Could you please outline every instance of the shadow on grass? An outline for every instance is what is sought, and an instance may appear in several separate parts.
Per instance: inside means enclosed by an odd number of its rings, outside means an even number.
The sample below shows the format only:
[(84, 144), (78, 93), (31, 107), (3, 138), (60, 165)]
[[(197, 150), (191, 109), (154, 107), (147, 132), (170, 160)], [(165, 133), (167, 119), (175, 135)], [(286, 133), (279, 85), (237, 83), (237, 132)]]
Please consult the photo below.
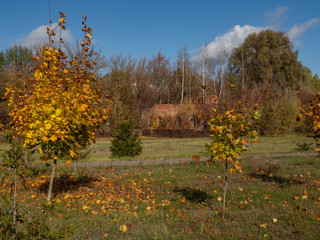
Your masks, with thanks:
[(265, 174), (250, 174), (251, 177), (258, 178), (262, 179), (262, 181), (269, 182), (274, 182), (280, 185), (292, 185), (303, 184), (304, 182), (299, 180), (288, 178), (286, 178), (278, 176), (272, 176)]
[[(81, 175), (76, 177), (69, 174), (64, 174), (54, 179), (53, 190), (53, 195), (57, 195), (56, 194), (78, 189), (80, 187), (85, 187), (89, 185), (89, 184), (97, 179), (93, 177), (85, 175)], [(42, 192), (47, 192), (48, 190), (49, 185), (49, 181), (45, 181), (38, 189)]]
[(189, 188), (181, 188), (175, 187), (173, 191), (176, 192), (181, 192), (184, 197), (188, 200), (192, 202), (199, 203), (207, 201), (205, 200), (212, 198), (205, 192), (197, 189)]

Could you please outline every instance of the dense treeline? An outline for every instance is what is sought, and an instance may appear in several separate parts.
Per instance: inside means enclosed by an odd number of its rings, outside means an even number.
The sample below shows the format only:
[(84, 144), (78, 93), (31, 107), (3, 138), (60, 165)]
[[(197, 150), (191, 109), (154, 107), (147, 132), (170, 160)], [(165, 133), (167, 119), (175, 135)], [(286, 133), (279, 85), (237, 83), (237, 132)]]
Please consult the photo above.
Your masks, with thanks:
[[(156, 104), (181, 103), (189, 103), (194, 96), (202, 99), (206, 96), (217, 95), (220, 106), (231, 105), (239, 101), (247, 100), (252, 105), (257, 104), (261, 105), (262, 121), (260, 132), (264, 134), (273, 134), (293, 130), (297, 127), (295, 119), (299, 109), (298, 98), (305, 103), (312, 97), (316, 90), (319, 77), (312, 74), (311, 70), (298, 61), (298, 52), (293, 50), (293, 45), (284, 33), (268, 30), (249, 35), (243, 44), (237, 48), (228, 56), (222, 49), (218, 57), (212, 58), (207, 55), (205, 47), (201, 47), (200, 55), (191, 59), (186, 48), (182, 47), (178, 52), (175, 61), (171, 61), (159, 51), (151, 59), (143, 58), (137, 59), (130, 56), (116, 55), (108, 59), (99, 53), (93, 57), (98, 66), (95, 73), (99, 76), (99, 83), (102, 88), (102, 93), (110, 96), (112, 100), (110, 104), (111, 109), (108, 127), (114, 130), (128, 113), (135, 122), (138, 128), (142, 126), (141, 115), (144, 110)], [(17, 87), (23, 87), (23, 80), (18, 82), (17, 69), (23, 70), (27, 75), (32, 73), (32, 54), (35, 50), (20, 46), (14, 46), (0, 53), (0, 95), (1, 99), (0, 106), (1, 122), (6, 122), (8, 112), (4, 96), (6, 83), (16, 81)], [(81, 60), (81, 53), (78, 42), (75, 47), (64, 45), (68, 53), (71, 57), (78, 56)]]

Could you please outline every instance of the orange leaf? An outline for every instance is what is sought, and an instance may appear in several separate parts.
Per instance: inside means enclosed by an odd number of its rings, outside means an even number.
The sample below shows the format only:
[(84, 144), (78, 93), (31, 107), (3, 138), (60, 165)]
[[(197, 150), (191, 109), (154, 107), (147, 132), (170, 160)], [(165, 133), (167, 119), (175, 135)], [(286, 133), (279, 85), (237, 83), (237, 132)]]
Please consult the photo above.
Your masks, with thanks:
[(220, 157), (220, 158), (224, 160), (228, 157), (224, 154), (221, 154)]
[(66, 162), (66, 166), (70, 166), (71, 165), (71, 161), (69, 160)]
[(192, 160), (196, 162), (196, 163), (200, 160), (200, 156), (198, 155), (194, 155), (192, 158)]
[(58, 22), (62, 23), (66, 23), (66, 20), (63, 18), (62, 18), (58, 20), (60, 21)]
[(248, 144), (248, 141), (244, 139), (241, 140), (242, 144), (246, 145), (244, 144)]

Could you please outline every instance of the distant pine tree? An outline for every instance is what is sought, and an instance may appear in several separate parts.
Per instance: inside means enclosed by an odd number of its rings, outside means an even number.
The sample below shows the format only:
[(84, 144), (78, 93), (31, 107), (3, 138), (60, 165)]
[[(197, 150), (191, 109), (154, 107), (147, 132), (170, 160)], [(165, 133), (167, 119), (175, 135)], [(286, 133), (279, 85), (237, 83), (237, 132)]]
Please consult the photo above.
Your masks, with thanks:
[(111, 145), (110, 149), (112, 154), (112, 156), (118, 157), (129, 156), (134, 156), (139, 155), (142, 151), (142, 143), (137, 132), (134, 135), (133, 130), (135, 126), (132, 120), (129, 119), (119, 125), (113, 136), (115, 139), (111, 141)]

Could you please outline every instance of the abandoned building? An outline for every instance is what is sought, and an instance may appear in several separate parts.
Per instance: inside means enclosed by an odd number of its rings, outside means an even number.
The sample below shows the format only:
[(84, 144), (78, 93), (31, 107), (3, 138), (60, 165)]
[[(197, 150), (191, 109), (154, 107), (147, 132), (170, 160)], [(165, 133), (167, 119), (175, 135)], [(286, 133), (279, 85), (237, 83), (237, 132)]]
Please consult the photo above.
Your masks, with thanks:
[(207, 133), (206, 129), (209, 118), (210, 110), (213, 105), (217, 103), (217, 96), (213, 95), (204, 98), (204, 104), (203, 99), (198, 97), (192, 98), (188, 104), (165, 104), (155, 105), (152, 107), (145, 110), (142, 114), (143, 132), (142, 130), (143, 135), (148, 136), (157, 136), (180, 137), (189, 137), (206, 135)]

